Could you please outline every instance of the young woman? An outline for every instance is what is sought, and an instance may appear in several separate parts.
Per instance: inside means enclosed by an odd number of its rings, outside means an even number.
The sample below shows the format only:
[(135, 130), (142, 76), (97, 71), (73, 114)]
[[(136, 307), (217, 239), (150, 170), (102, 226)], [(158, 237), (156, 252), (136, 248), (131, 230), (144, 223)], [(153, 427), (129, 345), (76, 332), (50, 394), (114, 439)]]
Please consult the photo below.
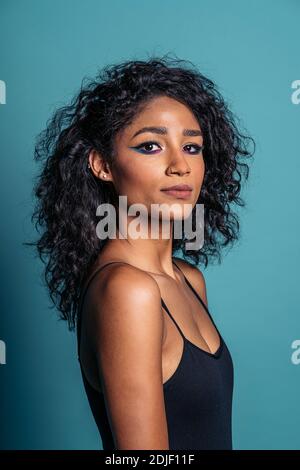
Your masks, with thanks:
[[(245, 205), (239, 195), (243, 176), (248, 179), (249, 166), (238, 159), (252, 156), (246, 145), (251, 138), (241, 134), (230, 111), (212, 81), (201, 74), (190, 62), (164, 56), (143, 61), (134, 60), (105, 67), (95, 80), (83, 86), (71, 104), (57, 110), (36, 144), (36, 159), (43, 163), (35, 189), (38, 202), (33, 216), (44, 231), (36, 245), (41, 257), (48, 257), (45, 274), (49, 290), (62, 318), (67, 321), (71, 331), (77, 326), (78, 354), (85, 389), (105, 449), (232, 449), (232, 431), (231, 422), (233, 387), (233, 362), (228, 348), (209, 311), (204, 275), (197, 265), (202, 264), (206, 267), (215, 256), (220, 260), (221, 248), (237, 240), (239, 228), (238, 216), (233, 212), (232, 204)], [(204, 243), (200, 250), (187, 248), (185, 232), (180, 238), (174, 236), (174, 221), (184, 222), (181, 211), (186, 204), (190, 204), (194, 228), (199, 227), (195, 209), (198, 204), (204, 204)], [(129, 212), (121, 213), (119, 196), (127, 196), (127, 208), (137, 203), (146, 208), (149, 224), (144, 237), (123, 236), (134, 218)], [(175, 203), (168, 237), (151, 237), (151, 206), (164, 203), (168, 207)], [(99, 206), (107, 204), (116, 209), (116, 236), (99, 236)], [(158, 216), (159, 230), (160, 235), (165, 216)], [(122, 215), (122, 229), (117, 215)]]

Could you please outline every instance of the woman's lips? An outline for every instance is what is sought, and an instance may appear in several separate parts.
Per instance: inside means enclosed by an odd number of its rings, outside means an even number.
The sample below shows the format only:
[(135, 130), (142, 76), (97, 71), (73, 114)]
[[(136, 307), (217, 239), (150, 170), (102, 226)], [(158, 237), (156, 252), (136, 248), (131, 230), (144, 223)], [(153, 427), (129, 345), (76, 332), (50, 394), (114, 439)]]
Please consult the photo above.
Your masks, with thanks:
[(163, 190), (161, 191), (167, 194), (167, 195), (181, 199), (187, 199), (191, 196), (192, 192), (192, 190), (179, 190), (171, 189), (169, 190)]

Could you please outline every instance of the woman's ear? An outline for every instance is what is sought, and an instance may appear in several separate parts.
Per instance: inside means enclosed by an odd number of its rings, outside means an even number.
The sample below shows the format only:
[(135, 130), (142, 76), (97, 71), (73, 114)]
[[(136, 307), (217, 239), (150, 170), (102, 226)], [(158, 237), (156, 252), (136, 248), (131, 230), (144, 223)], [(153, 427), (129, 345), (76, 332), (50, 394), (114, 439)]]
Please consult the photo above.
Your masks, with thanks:
[(88, 161), (88, 167), (93, 173), (96, 177), (103, 180), (104, 181), (112, 181), (112, 175), (110, 171), (108, 162), (106, 162), (102, 155), (96, 150), (94, 149), (93, 148), (89, 154)]

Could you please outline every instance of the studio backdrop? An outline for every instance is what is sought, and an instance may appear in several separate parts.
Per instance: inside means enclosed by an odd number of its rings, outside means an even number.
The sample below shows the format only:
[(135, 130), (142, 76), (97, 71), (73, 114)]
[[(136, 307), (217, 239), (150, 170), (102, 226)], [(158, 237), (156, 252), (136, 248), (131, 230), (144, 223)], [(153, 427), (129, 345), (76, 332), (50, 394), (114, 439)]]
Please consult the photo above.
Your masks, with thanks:
[(100, 449), (101, 443), (83, 388), (77, 357), (75, 334), (70, 332), (53, 307), (44, 284), (42, 263), (24, 243), (37, 237), (30, 218), (33, 208), (33, 182), (38, 170), (33, 158), (35, 139), (54, 109), (67, 103), (78, 90), (84, 77), (92, 77), (105, 65), (131, 59), (146, 59), (151, 55), (175, 54), (180, 58), (191, 61), (205, 75), (213, 79), (233, 112), (239, 117), (240, 123), (255, 140), (256, 146), (248, 180), (241, 193), (247, 205), (239, 209), (241, 232), (238, 244), (223, 254), (222, 263), (211, 264), (203, 271), (206, 280), (209, 306), (230, 348), (235, 366), (233, 405), (233, 444), (235, 449), (300, 449), (299, 423), (300, 419), (300, 275), (299, 213), (300, 183), (299, 125), (300, 121), (300, 69), (299, 36), (300, 1), (296, 0), (254, 0), (250, 2), (235, 0), (140, 1), (68, 0), (0, 0), (0, 70), (1, 232), (0, 405), (1, 449)]

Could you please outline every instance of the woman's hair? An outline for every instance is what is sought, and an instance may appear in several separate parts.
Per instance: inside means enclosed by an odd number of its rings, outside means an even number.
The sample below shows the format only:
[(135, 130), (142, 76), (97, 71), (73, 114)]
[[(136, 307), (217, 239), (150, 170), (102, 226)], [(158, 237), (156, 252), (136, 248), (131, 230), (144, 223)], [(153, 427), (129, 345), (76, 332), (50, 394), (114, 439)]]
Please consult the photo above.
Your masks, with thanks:
[(78, 93), (69, 104), (55, 111), (44, 129), (37, 137), (34, 155), (36, 161), (41, 163), (41, 172), (37, 175), (34, 187), (35, 204), (32, 221), (40, 235), (37, 241), (24, 245), (35, 245), (41, 260), (46, 264), (44, 274), (51, 300), (58, 309), (60, 319), (67, 320), (70, 331), (76, 326), (78, 302), (83, 282), (88, 270), (107, 241), (98, 238), (96, 232), (97, 219), (96, 208), (102, 203), (116, 203), (116, 193), (112, 182), (104, 182), (96, 177), (87, 167), (89, 153), (95, 148), (112, 167), (117, 157), (114, 145), (116, 134), (130, 124), (150, 99), (160, 96), (168, 96), (188, 106), (200, 124), (204, 139), (203, 156), (206, 170), (201, 191), (197, 203), (204, 204), (204, 244), (199, 251), (186, 249), (184, 236), (173, 240), (173, 253), (177, 252), (197, 266), (200, 262), (206, 266), (214, 258), (221, 259), (221, 248), (238, 240), (239, 227), (238, 216), (232, 211), (231, 202), (244, 207), (244, 202), (239, 196), (243, 177), (248, 178), (249, 168), (246, 162), (239, 161), (254, 155), (248, 149), (248, 142), (255, 144), (252, 138), (241, 134), (236, 123), (236, 119), (212, 81), (200, 73), (191, 62), (167, 56), (153, 57), (147, 60), (132, 60), (104, 67), (93, 80), (84, 78)]

